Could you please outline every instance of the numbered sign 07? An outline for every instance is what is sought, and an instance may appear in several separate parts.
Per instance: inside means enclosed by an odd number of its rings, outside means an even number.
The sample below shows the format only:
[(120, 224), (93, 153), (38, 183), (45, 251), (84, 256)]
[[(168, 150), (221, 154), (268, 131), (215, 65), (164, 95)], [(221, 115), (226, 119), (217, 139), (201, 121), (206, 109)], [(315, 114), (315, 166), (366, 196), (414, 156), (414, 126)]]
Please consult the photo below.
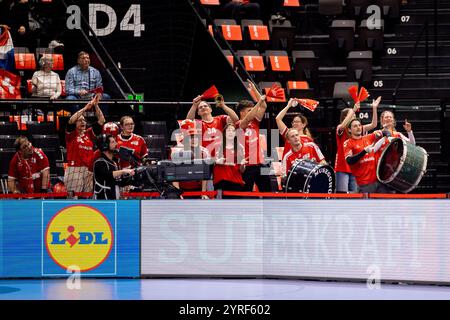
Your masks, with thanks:
[[(89, 24), (93, 32), (98, 36), (107, 36), (114, 32), (117, 26), (118, 17), (114, 9), (106, 4), (90, 3), (89, 6)], [(122, 19), (119, 25), (119, 29), (122, 31), (132, 31), (135, 38), (136, 37), (141, 37), (141, 32), (145, 30), (145, 25), (141, 21), (141, 8), (140, 4), (131, 4), (128, 10)], [(66, 13), (70, 15), (67, 20), (66, 26), (70, 30), (77, 29), (81, 29), (81, 10), (79, 6), (75, 5), (70, 5), (67, 9)], [(108, 24), (104, 27), (98, 27), (97, 19), (97, 15), (100, 11), (108, 16)], [(89, 35), (93, 35), (91, 31)]]

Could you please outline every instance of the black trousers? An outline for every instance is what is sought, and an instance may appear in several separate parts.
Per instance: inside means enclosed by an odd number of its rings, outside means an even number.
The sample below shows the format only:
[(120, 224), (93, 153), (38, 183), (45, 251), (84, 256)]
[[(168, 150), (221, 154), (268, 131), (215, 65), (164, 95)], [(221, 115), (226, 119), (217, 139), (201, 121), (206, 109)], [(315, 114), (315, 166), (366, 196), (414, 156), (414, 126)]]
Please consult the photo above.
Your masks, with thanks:
[(261, 170), (265, 167), (262, 165), (257, 165), (253, 166), (247, 166), (242, 176), (245, 183), (244, 191), (252, 191), (254, 184), (256, 184), (260, 192), (271, 192), (271, 181), (269, 175), (265, 175), (261, 174)]
[(260, 19), (260, 7), (258, 3), (250, 3), (246, 4), (234, 3), (231, 1), (224, 5), (223, 10), (224, 16), (227, 18), (231, 18), (239, 21), (244, 18), (245, 19)]
[[(244, 191), (244, 187), (242, 185), (228, 181), (222, 180), (215, 184), (214, 185), (214, 190), (231, 191)], [(236, 196), (222, 196), (222, 199), (239, 199), (242, 197)]]

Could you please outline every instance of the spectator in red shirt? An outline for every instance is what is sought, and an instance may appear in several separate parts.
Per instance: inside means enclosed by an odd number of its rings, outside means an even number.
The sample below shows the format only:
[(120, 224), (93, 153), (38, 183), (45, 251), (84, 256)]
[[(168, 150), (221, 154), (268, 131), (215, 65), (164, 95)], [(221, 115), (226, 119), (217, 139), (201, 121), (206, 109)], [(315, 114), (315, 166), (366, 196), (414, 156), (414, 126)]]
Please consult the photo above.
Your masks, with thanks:
[(27, 138), (23, 136), (16, 138), (14, 145), (17, 151), (10, 163), (8, 175), (8, 187), (11, 193), (46, 193), (50, 185), (50, 178), (49, 162), (47, 157), (41, 149), (33, 147)]
[[(242, 178), (242, 173), (246, 166), (241, 164), (244, 160), (244, 147), (236, 141), (236, 130), (233, 124), (227, 124), (223, 131), (223, 140), (217, 154), (213, 172), (214, 178), (214, 190), (238, 191), (242, 191), (245, 184)], [(230, 196), (224, 196), (221, 198), (235, 198)]]
[[(94, 144), (97, 135), (101, 133), (103, 124), (105, 123), (105, 119), (101, 110), (98, 105), (100, 95), (98, 93), (85, 107), (73, 114), (69, 120), (66, 130), (66, 142), (68, 166), (65, 172), (64, 181), (66, 188), (68, 192), (93, 192), (93, 175), (92, 177), (94, 154)], [(87, 128), (84, 112), (90, 111), (93, 106), (98, 121), (89, 128)]]
[(222, 140), (222, 133), (224, 128), (227, 123), (236, 123), (239, 119), (236, 113), (229, 107), (225, 104), (224, 100), (218, 100), (216, 106), (218, 108), (223, 110), (227, 115), (212, 116), (212, 109), (209, 103), (201, 100), (201, 96), (199, 94), (193, 101), (192, 106), (187, 114), (186, 119), (194, 120), (196, 112), (200, 116), (202, 128), (202, 146), (208, 149), (211, 156), (215, 156), (214, 146)]
[(251, 88), (256, 95), (258, 102), (256, 105), (247, 100), (240, 101), (237, 107), (240, 119), (235, 125), (241, 130), (238, 130), (238, 142), (245, 146), (245, 169), (243, 173), (243, 179), (245, 183), (245, 191), (253, 191), (254, 185), (256, 184), (260, 192), (271, 192), (271, 184), (268, 172), (266, 173), (262, 170), (265, 166), (264, 156), (261, 149), (259, 132), (260, 128), (260, 123), (263, 117), (267, 107), (265, 95), (260, 96), (253, 84), (250, 84)]
[(293, 148), (283, 157), (282, 166), (282, 170), (285, 177), (293, 165), (299, 160), (304, 159), (308, 159), (320, 164), (326, 164), (324, 157), (319, 147), (313, 142), (303, 142), (299, 133), (298, 129), (290, 128), (286, 134), (286, 139)]
[[(292, 98), (288, 102), (286, 107), (280, 111), (276, 118), (276, 123), (280, 133), (284, 141), (284, 148), (282, 157), (284, 158), (287, 152), (291, 151), (291, 146), (286, 138), (286, 134), (289, 129), (283, 121), (283, 119), (291, 107), (294, 107), (299, 103)], [(303, 115), (298, 112), (294, 117), (291, 124), (294, 129), (298, 130), (302, 142), (315, 142), (308, 128), (308, 122), (307, 118)]]
[(378, 183), (376, 173), (376, 161), (375, 154), (381, 146), (383, 142), (382, 138), (383, 133), (379, 131), (366, 135), (362, 135), (363, 127), (359, 119), (352, 119), (349, 125), (350, 138), (344, 142), (344, 148), (345, 158), (350, 167), (352, 173), (355, 177), (358, 185), (359, 192), (366, 193), (384, 192), (385, 190), (384, 185)]
[[(341, 111), (340, 122), (336, 129), (336, 137), (337, 151), (335, 161), (336, 185), (336, 192), (340, 192), (344, 193), (357, 191), (357, 184), (355, 178), (352, 174), (349, 166), (345, 160), (344, 153), (344, 142), (349, 138), (348, 129), (349, 122), (356, 117), (356, 112), (360, 109), (360, 104), (356, 103), (353, 108), (346, 108)], [(381, 97), (378, 98), (372, 102), (372, 119), (371, 123), (363, 126), (363, 135), (367, 134), (371, 130), (377, 126), (377, 109), (381, 101)]]
[(145, 141), (143, 137), (134, 133), (135, 124), (133, 119), (129, 116), (123, 116), (120, 120), (120, 124), (122, 132), (116, 136), (118, 148), (123, 147), (127, 148), (132, 150), (135, 157), (138, 163), (131, 163), (122, 159), (119, 159), (119, 168), (134, 168), (142, 164), (145, 160), (148, 154), (148, 149)]
[(378, 157), (381, 156), (381, 153), (393, 138), (399, 138), (408, 143), (415, 145), (415, 137), (412, 130), (412, 125), (405, 118), (405, 123), (402, 125), (407, 133), (408, 137), (404, 135), (396, 130), (396, 120), (393, 112), (387, 110), (383, 111), (380, 117), (380, 121), (381, 127), (383, 131), (388, 130), (388, 137), (384, 138), (384, 143), (378, 151)]

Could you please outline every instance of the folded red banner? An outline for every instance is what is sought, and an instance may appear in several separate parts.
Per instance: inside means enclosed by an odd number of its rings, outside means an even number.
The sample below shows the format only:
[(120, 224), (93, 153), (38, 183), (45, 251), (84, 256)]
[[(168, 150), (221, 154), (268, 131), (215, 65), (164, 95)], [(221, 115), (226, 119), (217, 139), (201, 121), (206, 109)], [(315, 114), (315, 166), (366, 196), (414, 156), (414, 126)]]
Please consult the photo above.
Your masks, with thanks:
[(102, 86), (95, 88), (88, 91), (90, 93), (91, 93), (98, 94), (96, 93), (103, 94), (104, 92), (104, 90)]
[(311, 99), (296, 99), (302, 106), (311, 111), (315, 111), (315, 110), (319, 104), (319, 101), (318, 101)]

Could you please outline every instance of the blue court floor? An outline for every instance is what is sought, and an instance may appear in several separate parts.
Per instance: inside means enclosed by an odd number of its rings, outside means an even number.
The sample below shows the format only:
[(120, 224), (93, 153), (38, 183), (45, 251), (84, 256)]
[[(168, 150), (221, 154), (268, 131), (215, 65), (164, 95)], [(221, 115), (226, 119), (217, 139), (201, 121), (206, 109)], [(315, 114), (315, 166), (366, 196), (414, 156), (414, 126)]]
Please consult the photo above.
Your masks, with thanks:
[(67, 300), (78, 299), (89, 300), (93, 299), (124, 300), (261, 300), (299, 300), (322, 299), (328, 300), (343, 299), (354, 299), (358, 300), (375, 299), (441, 299), (450, 300), (450, 286), (402, 285), (382, 284), (380, 289), (368, 289), (365, 283), (328, 282), (318, 281), (285, 280), (251, 279), (103, 279), (81, 279), (80, 289), (69, 289), (66, 280), (60, 279), (51, 280), (0, 280), (0, 299), (17, 300), (40, 300), (44, 299), (55, 300)]

